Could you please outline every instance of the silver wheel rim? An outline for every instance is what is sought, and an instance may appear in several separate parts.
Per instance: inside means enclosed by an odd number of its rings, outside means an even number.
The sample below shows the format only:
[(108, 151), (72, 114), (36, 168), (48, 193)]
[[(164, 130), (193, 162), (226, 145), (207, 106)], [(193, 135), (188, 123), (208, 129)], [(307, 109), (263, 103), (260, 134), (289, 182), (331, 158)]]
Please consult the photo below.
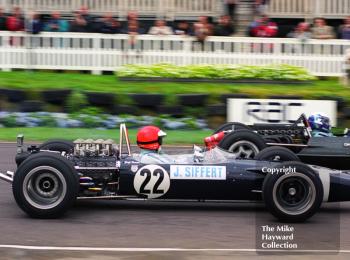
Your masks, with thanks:
[(235, 158), (240, 158), (251, 159), (255, 157), (259, 152), (259, 148), (253, 143), (249, 141), (243, 140), (236, 142), (229, 147), (228, 151), (232, 153), (237, 157)]
[(65, 179), (61, 172), (55, 168), (48, 166), (40, 166), (33, 169), (28, 173), (24, 179), (22, 188), (24, 196), (27, 202), (32, 206), (39, 209), (51, 209), (59, 205), (63, 200), (67, 192), (67, 184)]
[(301, 173), (291, 173), (289, 174), (285, 174), (278, 179), (275, 184), (273, 188), (273, 200), (277, 208), (284, 213), (290, 215), (299, 215), (304, 213), (308, 211), (313, 205), (316, 199), (316, 189), (314, 184), (311, 179), (307, 176)]
[(272, 157), (271, 160), (272, 161), (281, 161), (281, 157), (278, 155), (276, 155)]

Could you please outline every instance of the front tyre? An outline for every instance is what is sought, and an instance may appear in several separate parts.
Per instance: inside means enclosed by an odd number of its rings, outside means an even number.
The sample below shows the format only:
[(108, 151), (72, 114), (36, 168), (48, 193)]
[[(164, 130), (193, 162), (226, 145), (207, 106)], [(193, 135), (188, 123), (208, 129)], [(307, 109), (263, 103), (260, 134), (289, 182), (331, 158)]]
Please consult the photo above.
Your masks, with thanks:
[(72, 164), (65, 158), (56, 154), (42, 152), (31, 156), (22, 163), (17, 170), (14, 176), (13, 186), (13, 193), (16, 201), (19, 207), (30, 216), (34, 218), (56, 218), (61, 216), (66, 212), (76, 199), (79, 189), (79, 181), (78, 176)]
[[(323, 197), (323, 188), (322, 183), (319, 177), (311, 168), (304, 164), (299, 162), (288, 162), (279, 164), (274, 168), (282, 170), (278, 173), (270, 174), (266, 176), (263, 185), (263, 199), (267, 209), (278, 219), (283, 222), (287, 222), (291, 223), (296, 222), (302, 222), (306, 220), (316, 213), (322, 203)], [(285, 171), (282, 169), (295, 169), (295, 171)]]

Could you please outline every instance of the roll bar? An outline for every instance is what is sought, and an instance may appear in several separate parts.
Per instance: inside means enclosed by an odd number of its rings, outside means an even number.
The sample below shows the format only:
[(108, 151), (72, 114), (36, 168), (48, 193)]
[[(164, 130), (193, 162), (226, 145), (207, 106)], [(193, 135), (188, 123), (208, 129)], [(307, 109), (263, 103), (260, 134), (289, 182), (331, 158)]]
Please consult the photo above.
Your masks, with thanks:
[(298, 119), (292, 124), (295, 126), (296, 126), (300, 124), (303, 124), (305, 128), (305, 135), (307, 138), (311, 138), (312, 135), (311, 132), (312, 131), (310, 125), (306, 116), (303, 112)]
[(120, 159), (122, 155), (123, 144), (124, 138), (126, 143), (128, 155), (131, 156), (131, 152), (130, 141), (127, 129), (125, 124), (123, 123), (124, 124), (120, 124), (120, 129), (119, 146), (119, 155)]

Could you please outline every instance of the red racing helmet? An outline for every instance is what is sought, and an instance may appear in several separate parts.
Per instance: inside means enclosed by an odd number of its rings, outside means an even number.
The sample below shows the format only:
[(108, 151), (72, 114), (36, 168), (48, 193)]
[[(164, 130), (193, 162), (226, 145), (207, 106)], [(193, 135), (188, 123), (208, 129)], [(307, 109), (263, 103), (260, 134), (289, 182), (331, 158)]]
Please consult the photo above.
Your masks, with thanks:
[(143, 149), (154, 150), (158, 150), (162, 144), (162, 138), (166, 136), (166, 133), (162, 131), (162, 130), (155, 126), (145, 126), (138, 131), (137, 136), (137, 143), (139, 147)]

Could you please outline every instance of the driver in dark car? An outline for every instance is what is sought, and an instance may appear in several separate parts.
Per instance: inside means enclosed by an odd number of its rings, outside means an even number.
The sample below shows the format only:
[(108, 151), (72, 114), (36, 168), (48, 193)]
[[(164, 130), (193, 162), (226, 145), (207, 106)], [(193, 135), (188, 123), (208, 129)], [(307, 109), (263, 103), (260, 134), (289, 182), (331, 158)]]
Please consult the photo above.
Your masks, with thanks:
[(309, 124), (312, 130), (312, 136), (315, 137), (332, 137), (334, 136), (331, 131), (331, 129), (330, 120), (328, 116), (321, 113), (317, 113), (310, 115), (308, 119)]

